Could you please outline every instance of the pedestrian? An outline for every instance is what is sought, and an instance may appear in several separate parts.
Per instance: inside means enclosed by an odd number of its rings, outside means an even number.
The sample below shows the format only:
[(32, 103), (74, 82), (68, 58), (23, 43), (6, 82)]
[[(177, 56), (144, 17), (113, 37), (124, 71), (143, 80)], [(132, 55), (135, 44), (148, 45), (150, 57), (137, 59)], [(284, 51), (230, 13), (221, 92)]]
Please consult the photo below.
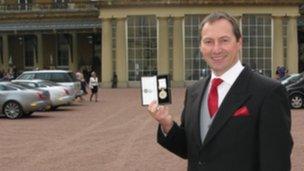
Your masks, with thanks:
[(112, 84), (112, 88), (117, 88), (117, 82), (118, 80), (116, 72), (113, 72)]
[(10, 81), (12, 78), (11, 74), (8, 72), (4, 72), (4, 77), (3, 75), (2, 81)]
[(82, 96), (84, 95), (82, 94), (87, 94), (86, 89), (86, 85), (83, 74), (79, 71), (81, 70), (78, 70), (75, 75), (76, 75), (77, 82), (78, 80), (80, 83), (81, 88), (80, 86), (80, 88), (83, 93), (80, 95), (75, 98), (80, 98), (80, 101), (85, 101), (85, 100)]
[(89, 86), (91, 90), (90, 100), (91, 102), (94, 95), (95, 97), (95, 102), (97, 102), (98, 98), (98, 86), (99, 88), (98, 84), (99, 85), (97, 76), (96, 75), (95, 71), (94, 70), (91, 74), (91, 76), (89, 82)]
[(279, 78), (280, 79), (281, 79), (286, 76), (287, 70), (284, 66), (280, 66), (280, 68), (279, 66), (277, 70)]
[(217, 12), (209, 15), (202, 21), (201, 28), (201, 37), (200, 50), (204, 59), (211, 69), (211, 75), (202, 79), (193, 85), (187, 88), (186, 93), (183, 111), (181, 117), (181, 125), (177, 124), (169, 113), (169, 108), (158, 104), (154, 101), (149, 105), (148, 110), (151, 116), (159, 122), (160, 126), (158, 127), (157, 138), (158, 143), (168, 150), (181, 157), (188, 160), (188, 170), (193, 171), (224, 171), (228, 170), (237, 171), (287, 171), (291, 169), (290, 157), (293, 143), (290, 131), (291, 124), (289, 104), (285, 88), (278, 82), (252, 71), (248, 66), (243, 66), (240, 61), (239, 52), (242, 47), (242, 38), (237, 22), (233, 17), (226, 13)]

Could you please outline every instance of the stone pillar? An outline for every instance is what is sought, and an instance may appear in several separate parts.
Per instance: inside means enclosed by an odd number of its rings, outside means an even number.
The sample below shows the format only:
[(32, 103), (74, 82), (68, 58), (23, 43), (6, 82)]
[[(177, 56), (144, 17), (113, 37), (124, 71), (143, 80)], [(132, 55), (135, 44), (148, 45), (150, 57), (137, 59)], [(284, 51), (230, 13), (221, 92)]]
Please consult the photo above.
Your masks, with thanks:
[(8, 69), (9, 53), (8, 39), (8, 35), (7, 34), (3, 34), (5, 35), (2, 35), (2, 45), (3, 59), (3, 63), (1, 63), (1, 69), (4, 69), (6, 72)]
[(102, 87), (111, 87), (112, 71), (112, 30), (111, 19), (109, 18), (102, 18), (102, 58), (102, 69), (101, 73), (102, 77)]
[(44, 59), (43, 52), (43, 40), (42, 35), (41, 33), (37, 33), (36, 35), (37, 39), (37, 54), (36, 54), (37, 56), (35, 60), (35, 68), (43, 69), (44, 68), (43, 59)]
[(280, 16), (274, 16), (273, 19), (273, 40), (273, 46), (272, 69), (272, 77), (275, 78), (276, 74), (275, 74), (277, 66), (283, 66), (284, 64), (284, 57), (283, 40), (283, 30), (282, 17)]
[(117, 18), (116, 21), (117, 21), (116, 32), (116, 69), (118, 80), (117, 86), (120, 87), (127, 87), (127, 75), (128, 71), (126, 67), (127, 66), (126, 51), (126, 28), (125, 21), (126, 23), (126, 18)]
[(174, 21), (173, 28), (174, 26), (173, 33), (173, 86), (184, 86), (184, 67), (183, 62), (184, 64), (183, 49), (184, 49), (183, 44), (183, 18), (185, 17), (179, 17), (181, 16), (177, 17), (174, 17)]
[(298, 72), (298, 53), (297, 34), (297, 17), (295, 16), (291, 16), (290, 18), (289, 16), (287, 31), (287, 68), (289, 72), (289, 74), (296, 73)]
[(159, 37), (158, 42), (159, 46), (158, 57), (158, 74), (169, 74), (169, 47), (168, 28), (168, 17), (158, 17), (159, 23)]
[(69, 59), (69, 69), (74, 72), (75, 72), (79, 69), (78, 66), (78, 59), (79, 61), (78, 56), (78, 37), (77, 33), (72, 33), (72, 46), (71, 55)]

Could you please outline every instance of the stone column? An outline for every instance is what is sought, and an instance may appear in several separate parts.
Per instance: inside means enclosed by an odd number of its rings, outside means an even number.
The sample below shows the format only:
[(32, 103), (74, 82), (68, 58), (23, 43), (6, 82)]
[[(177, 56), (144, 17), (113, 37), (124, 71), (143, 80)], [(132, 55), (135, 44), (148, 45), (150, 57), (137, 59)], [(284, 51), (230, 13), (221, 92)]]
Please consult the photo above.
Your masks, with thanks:
[(111, 87), (112, 71), (112, 30), (111, 19), (109, 18), (102, 18), (102, 58), (102, 67), (101, 71), (102, 79), (102, 87)]
[(126, 18), (117, 18), (116, 21), (117, 21), (116, 30), (116, 69), (118, 80), (117, 86), (120, 87), (127, 87), (127, 75), (128, 71), (126, 67), (127, 66), (126, 49), (126, 28), (125, 21), (126, 23)]
[(280, 16), (273, 16), (273, 37), (273, 46), (272, 69), (272, 76), (274, 79), (276, 75), (275, 73), (277, 66), (283, 66), (284, 64), (284, 57), (283, 40), (283, 30), (282, 17)]
[(168, 17), (158, 17), (159, 23), (159, 34), (158, 43), (159, 47), (158, 56), (158, 74), (169, 74), (169, 47), (168, 28)]
[(37, 39), (37, 54), (36, 54), (37, 56), (35, 60), (35, 68), (43, 69), (44, 68), (43, 59), (44, 59), (43, 52), (43, 40), (42, 35), (41, 33), (37, 33), (36, 35)]
[(290, 18), (289, 16), (287, 31), (287, 68), (289, 72), (289, 74), (296, 73), (298, 72), (298, 53), (297, 34), (297, 17), (295, 16), (291, 16)]
[(3, 59), (3, 63), (1, 63), (1, 69), (4, 69), (6, 72), (8, 69), (9, 53), (8, 39), (8, 35), (7, 34), (3, 34), (5, 35), (2, 35), (2, 45)]
[(183, 21), (184, 17), (177, 16), (179, 17), (174, 17), (174, 21), (173, 28), (174, 26), (173, 35), (173, 86), (184, 86), (184, 67), (183, 62), (184, 64), (183, 50), (184, 48), (183, 43), (184, 45), (183, 38)]
[(78, 37), (77, 33), (72, 33), (72, 48), (71, 52), (72, 52), (70, 57), (69, 60), (69, 69), (74, 72), (75, 72), (79, 69), (78, 66), (78, 59), (79, 61), (78, 56)]

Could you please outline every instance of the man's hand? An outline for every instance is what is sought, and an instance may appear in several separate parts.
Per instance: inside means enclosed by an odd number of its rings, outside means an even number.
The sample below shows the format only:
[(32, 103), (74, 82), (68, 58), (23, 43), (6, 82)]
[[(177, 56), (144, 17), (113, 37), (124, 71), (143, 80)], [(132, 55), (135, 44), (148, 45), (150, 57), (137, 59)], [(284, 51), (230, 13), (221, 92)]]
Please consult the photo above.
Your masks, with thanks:
[(158, 105), (156, 101), (152, 101), (148, 107), (148, 110), (150, 114), (153, 118), (159, 122), (164, 132), (165, 133), (167, 134), (169, 132), (173, 125), (173, 121), (172, 117), (169, 113), (169, 111), (168, 107), (160, 106)]

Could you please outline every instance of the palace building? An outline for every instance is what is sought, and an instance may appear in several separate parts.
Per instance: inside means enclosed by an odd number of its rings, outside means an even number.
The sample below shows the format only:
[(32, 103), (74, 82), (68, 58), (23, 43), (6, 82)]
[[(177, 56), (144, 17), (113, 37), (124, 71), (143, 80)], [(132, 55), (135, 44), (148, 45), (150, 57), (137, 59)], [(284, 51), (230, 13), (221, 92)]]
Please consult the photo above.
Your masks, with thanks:
[(26, 70), (32, 70), (37, 68), (42, 69), (62, 69), (75, 71), (79, 69), (83, 66), (92, 66), (100, 75), (101, 71), (101, 20), (98, 18), (99, 14), (99, 7), (96, 2), (88, 1), (47, 0), (0, 0), (0, 70), (6, 70), (13, 65), (20, 72)]
[(270, 77), (275, 77), (276, 66), (285, 66), (291, 74), (302, 71), (301, 60), (302, 51), (304, 51), (304, 23), (300, 13), (303, 6), (302, 0), (224, 0), (98, 0), (13, 0), (0, 0), (0, 69), (7, 69), (15, 65), (18, 71), (31, 70), (38, 68), (51, 68), (68, 69), (74, 71), (90, 67), (98, 73), (103, 87), (110, 87), (113, 73), (117, 73), (118, 87), (134, 87), (139, 86), (141, 76), (160, 74), (170, 74), (173, 86), (185, 86), (205, 76), (209, 70), (206, 64), (202, 59), (199, 49), (200, 38), (199, 25), (203, 18), (211, 12), (220, 11), (228, 12), (237, 18), (243, 35), (243, 48), (240, 53), (242, 62), (261, 73)]

